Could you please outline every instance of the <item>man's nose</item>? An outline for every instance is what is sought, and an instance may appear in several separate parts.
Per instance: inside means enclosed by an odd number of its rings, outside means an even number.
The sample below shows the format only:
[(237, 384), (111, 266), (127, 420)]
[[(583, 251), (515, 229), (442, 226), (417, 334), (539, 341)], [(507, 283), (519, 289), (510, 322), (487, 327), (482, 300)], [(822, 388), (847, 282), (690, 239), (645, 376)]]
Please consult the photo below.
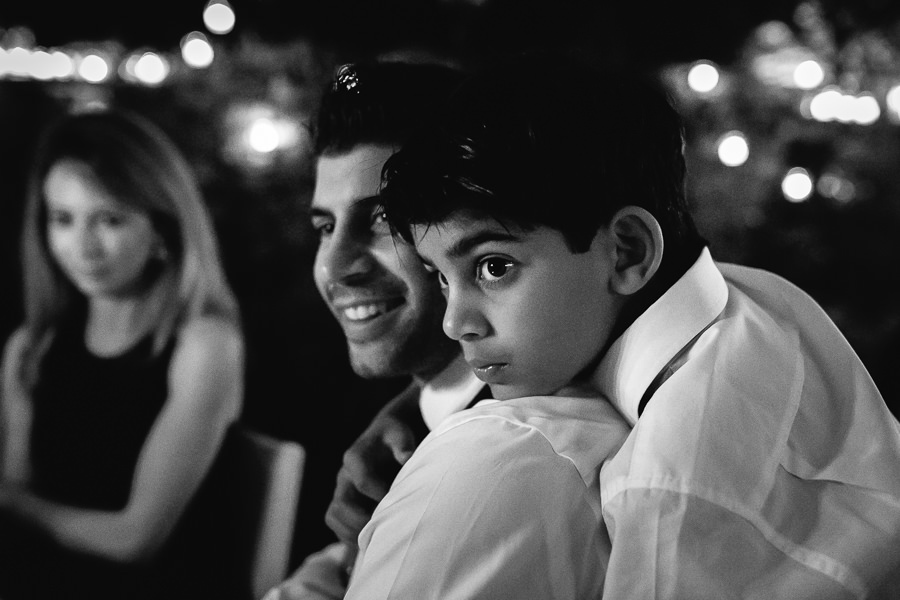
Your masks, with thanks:
[(320, 245), (317, 256), (317, 262), (318, 275), (326, 281), (350, 284), (365, 278), (373, 271), (376, 262), (370, 248), (364, 243), (349, 236), (333, 236), (330, 240)]

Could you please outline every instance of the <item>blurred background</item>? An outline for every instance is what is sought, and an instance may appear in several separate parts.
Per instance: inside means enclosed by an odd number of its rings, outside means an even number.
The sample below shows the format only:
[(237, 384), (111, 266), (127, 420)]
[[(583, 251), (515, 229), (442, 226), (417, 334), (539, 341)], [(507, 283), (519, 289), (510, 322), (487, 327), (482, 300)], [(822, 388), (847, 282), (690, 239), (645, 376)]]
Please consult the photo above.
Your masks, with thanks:
[(22, 319), (18, 241), (26, 169), (37, 129), (61, 109), (117, 104), (144, 113), (173, 137), (198, 171), (219, 233), (228, 275), (241, 303), (249, 345), (245, 422), (264, 432), (301, 442), (309, 453), (294, 560), (322, 546), (330, 537), (322, 522), (342, 453), (386, 399), (405, 385), (405, 381), (361, 382), (348, 367), (341, 333), (318, 297), (310, 276), (315, 244), (304, 209), (313, 185), (309, 128), (320, 94), (339, 64), (375, 56), (438, 61), (470, 67), (528, 48), (570, 48), (594, 59), (652, 73), (665, 83), (686, 120), (690, 202), (717, 259), (767, 268), (798, 284), (823, 305), (862, 357), (896, 415), (898, 384), (890, 375), (900, 359), (900, 286), (896, 285), (900, 252), (900, 4), (891, 0), (691, 0), (658, 4), (577, 0), (192, 0), (54, 2), (49, 0), (7, 1), (0, 6), (0, 337), (5, 338)]

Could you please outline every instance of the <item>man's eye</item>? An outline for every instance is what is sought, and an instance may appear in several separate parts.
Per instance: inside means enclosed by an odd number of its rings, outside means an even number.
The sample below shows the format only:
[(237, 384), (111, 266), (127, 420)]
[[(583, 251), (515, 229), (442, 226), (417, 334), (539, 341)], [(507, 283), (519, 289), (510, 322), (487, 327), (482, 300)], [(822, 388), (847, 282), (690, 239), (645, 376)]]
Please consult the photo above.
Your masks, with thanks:
[(514, 266), (514, 263), (508, 259), (499, 257), (488, 257), (479, 262), (477, 269), (477, 279), (489, 282), (496, 281), (507, 275), (508, 271)]
[(439, 272), (437, 272), (437, 277), (441, 287), (441, 289), (447, 289), (449, 288), (449, 284), (447, 279), (446, 278), (443, 273)]
[(334, 226), (333, 222), (320, 220), (313, 220), (311, 223), (313, 230), (321, 237), (331, 234), (334, 230)]

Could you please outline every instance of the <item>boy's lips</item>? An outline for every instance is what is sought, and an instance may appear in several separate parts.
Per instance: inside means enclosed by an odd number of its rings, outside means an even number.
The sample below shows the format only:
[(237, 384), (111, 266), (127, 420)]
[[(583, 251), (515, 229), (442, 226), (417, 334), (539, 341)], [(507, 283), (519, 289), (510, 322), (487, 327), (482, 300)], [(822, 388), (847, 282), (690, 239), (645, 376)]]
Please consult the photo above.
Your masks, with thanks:
[(505, 362), (494, 362), (480, 360), (476, 361), (468, 361), (474, 372), (477, 378), (486, 383), (491, 384), (501, 383), (509, 364)]

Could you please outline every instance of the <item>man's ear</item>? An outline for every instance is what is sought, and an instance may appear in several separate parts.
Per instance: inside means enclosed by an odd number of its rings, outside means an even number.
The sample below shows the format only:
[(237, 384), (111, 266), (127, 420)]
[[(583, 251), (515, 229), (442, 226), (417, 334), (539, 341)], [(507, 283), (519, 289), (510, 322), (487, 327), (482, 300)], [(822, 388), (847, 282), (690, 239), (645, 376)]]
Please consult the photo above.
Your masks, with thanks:
[(647, 210), (637, 206), (629, 205), (616, 212), (610, 222), (608, 230), (615, 248), (616, 255), (615, 266), (610, 283), (614, 292), (623, 295), (632, 295), (643, 289), (657, 271), (661, 263), (664, 249), (662, 229), (657, 220)]

